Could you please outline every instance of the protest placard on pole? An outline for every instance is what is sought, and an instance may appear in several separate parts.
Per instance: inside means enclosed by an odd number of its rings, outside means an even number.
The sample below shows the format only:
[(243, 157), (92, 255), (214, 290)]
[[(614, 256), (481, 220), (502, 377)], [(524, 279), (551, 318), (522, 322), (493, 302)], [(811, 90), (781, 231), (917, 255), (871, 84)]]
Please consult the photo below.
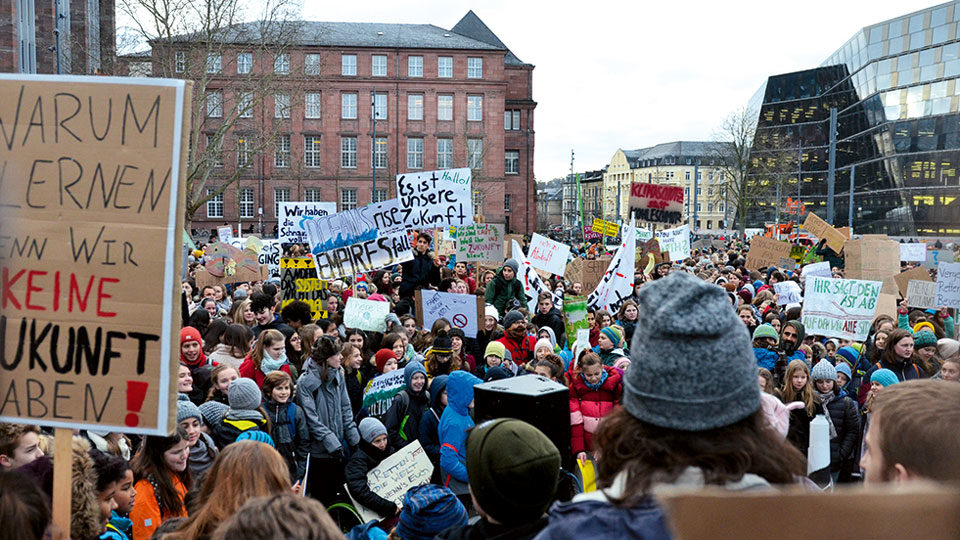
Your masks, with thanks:
[(563, 276), (569, 255), (571, 246), (554, 241), (540, 234), (534, 233), (531, 239), (530, 245), (527, 256), (532, 266), (554, 275)]
[(481, 224), (476, 223), (457, 227), (457, 250), (456, 254), (458, 262), (480, 262), (478, 261), (501, 263), (504, 259), (504, 226), (497, 224)]
[(936, 295), (935, 300), (936, 308), (945, 307), (960, 308), (960, 263), (954, 263), (940, 262), (938, 266), (936, 286)]
[(450, 322), (451, 327), (461, 329), (467, 338), (475, 338), (484, 318), (485, 303), (483, 298), (475, 295), (440, 292), (422, 289), (415, 290), (417, 325), (421, 328), (431, 328), (438, 319), (443, 318)]
[(311, 219), (336, 213), (336, 203), (332, 202), (279, 202), (280, 215), (278, 217), (278, 239), (283, 243), (303, 243), (307, 242), (305, 226)]
[(471, 169), (467, 168), (404, 173), (396, 175), (396, 181), (400, 212), (400, 220), (406, 228), (420, 229), (441, 226), (458, 226), (473, 223), (472, 188)]
[(343, 316), (343, 324), (345, 328), (384, 333), (386, 330), (386, 323), (385, 319), (390, 311), (390, 302), (363, 299), (352, 296), (346, 300)]
[(806, 330), (812, 335), (818, 335), (863, 341), (867, 337), (877, 306), (882, 283), (877, 281), (826, 278), (812, 275), (807, 281), (805, 289), (805, 297), (802, 312), (802, 322)]
[(143, 434), (166, 434), (175, 424), (176, 371), (179, 343), (183, 215), (192, 82), (168, 79), (1, 74), (0, 83), (0, 118), (6, 143), (0, 146), (4, 281), (2, 306), (3, 374), (0, 378), (0, 421), (52, 426), (69, 441), (69, 429), (85, 429)]
[(661, 250), (669, 253), (671, 261), (681, 261), (690, 257), (690, 225), (683, 225), (683, 226), (663, 231), (656, 231), (655, 235), (659, 242)]
[(603, 220), (599, 218), (594, 218), (591, 230), (596, 233), (600, 233), (602, 235), (614, 237), (618, 234), (620, 228), (616, 223)]
[(229, 243), (233, 236), (233, 231), (231, 226), (227, 225), (228, 226), (223, 226), (217, 227), (218, 237), (220, 242), (224, 242)]
[(900, 255), (900, 261), (913, 262), (921, 262), (926, 260), (927, 252), (927, 247), (925, 243), (899, 243)]
[[(633, 293), (634, 271), (634, 261), (636, 246), (636, 236), (634, 227), (630, 227), (616, 252), (596, 289), (591, 292), (587, 298), (588, 306), (598, 309), (604, 309), (611, 313), (617, 313), (622, 303)], [(687, 246), (689, 246), (689, 238), (687, 238)]]
[(845, 276), (849, 278), (882, 281), (900, 273), (900, 244), (884, 235), (866, 235), (858, 239), (849, 240), (844, 244), (845, 266)]
[(550, 292), (548, 288), (527, 259), (518, 243), (514, 240), (512, 243), (513, 258), (519, 263), (519, 269), (517, 277), (523, 286), (525, 295), (527, 299), (527, 306), (531, 314), (535, 312), (539, 294), (545, 292)]
[(327, 314), (323, 305), (323, 292), (327, 287), (327, 283), (316, 278), (316, 272), (313, 258), (308, 257), (289, 258), (285, 257), (280, 260), (281, 269), (280, 274), (280, 288), (282, 298), (281, 309), (296, 300), (302, 301), (310, 305), (312, 319), (326, 318)]
[(684, 187), (649, 183), (632, 182), (630, 190), (630, 213), (637, 221), (675, 225), (682, 222), (684, 207)]
[(574, 296), (563, 299), (563, 309), (565, 328), (565, 333), (568, 345), (572, 348), (577, 338), (577, 332), (582, 329), (589, 330), (589, 323), (587, 313), (587, 305), (586, 296)]
[(791, 248), (791, 244), (785, 242), (762, 236), (755, 236), (751, 239), (746, 261), (746, 267), (751, 270), (759, 270), (765, 267), (775, 266), (780, 264), (780, 258), (790, 258)]
[[(367, 473), (367, 484), (370, 490), (379, 496), (396, 504), (398, 508), (402, 508), (404, 496), (408, 490), (414, 487), (429, 483), (434, 467), (418, 439), (414, 441), (401, 448), (385, 459)], [(359, 504), (351, 495), (356, 510), (361, 516), (363, 522), (380, 519), (379, 514)]]
[(826, 245), (838, 254), (843, 250), (844, 244), (847, 241), (848, 237), (838, 231), (825, 221), (814, 213), (810, 211), (801, 227), (820, 239), (826, 239)]
[(927, 269), (923, 267), (918, 267), (898, 274), (894, 276), (894, 280), (899, 290), (901, 296), (906, 297), (908, 286), (910, 280), (919, 280), (932, 282), (933, 281)]
[(937, 283), (929, 281), (915, 280), (910, 280), (908, 283), (906, 299), (908, 307), (924, 309), (937, 309), (936, 300)]

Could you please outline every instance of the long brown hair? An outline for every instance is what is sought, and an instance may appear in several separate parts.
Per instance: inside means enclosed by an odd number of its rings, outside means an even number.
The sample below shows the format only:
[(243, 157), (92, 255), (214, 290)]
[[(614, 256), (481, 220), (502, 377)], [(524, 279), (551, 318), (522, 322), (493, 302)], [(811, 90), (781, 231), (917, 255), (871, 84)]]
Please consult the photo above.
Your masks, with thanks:
[(753, 473), (775, 484), (788, 484), (805, 473), (805, 461), (800, 452), (772, 432), (761, 409), (731, 425), (700, 432), (683, 431), (660, 427), (636, 419), (619, 406), (602, 420), (594, 440), (602, 456), (598, 471), (598, 488), (609, 488), (619, 474), (627, 475), (623, 496), (612, 500), (619, 507), (631, 507), (643, 500), (655, 482), (670, 482), (678, 478), (689, 466), (702, 469), (706, 485), (719, 485), (740, 480), (744, 474)]
[[(795, 359), (789, 363), (786, 369), (783, 381), (782, 386), (779, 390), (779, 396), (784, 403), (789, 403), (795, 401), (802, 401), (804, 404), (809, 416), (813, 417), (815, 410), (815, 405), (813, 397), (813, 391), (810, 370), (804, 361), (799, 359)], [(799, 391), (794, 390), (791, 382), (793, 375), (798, 371), (804, 371), (807, 376), (807, 381), (803, 389)]]
[(202, 485), (198, 498), (203, 504), (184, 524), (178, 531), (165, 537), (170, 540), (205, 538), (213, 534), (218, 525), (229, 518), (248, 500), (254, 497), (280, 494), (290, 490), (289, 472), (285, 461), (277, 451), (267, 444), (253, 441), (239, 441), (226, 446), (215, 460)]
[(273, 329), (266, 329), (259, 336), (256, 344), (249, 354), (255, 368), (259, 371), (264, 354), (264, 349), (278, 342), (285, 342), (285, 337), (280, 331)]
[(881, 360), (889, 365), (899, 365), (912, 360), (912, 358), (904, 360), (897, 356), (895, 350), (895, 345), (907, 337), (913, 338), (913, 334), (908, 330), (897, 328), (889, 333), (886, 340)]
[(184, 502), (175, 486), (173, 478), (175, 475), (187, 489), (193, 484), (189, 466), (179, 473), (170, 470), (164, 458), (164, 453), (182, 441), (186, 441), (188, 437), (185, 431), (179, 428), (166, 436), (146, 436), (137, 454), (131, 459), (130, 466), (134, 473), (134, 483), (146, 479), (155, 485), (155, 496), (161, 508), (161, 515), (165, 512), (167, 516), (178, 515), (185, 513)]

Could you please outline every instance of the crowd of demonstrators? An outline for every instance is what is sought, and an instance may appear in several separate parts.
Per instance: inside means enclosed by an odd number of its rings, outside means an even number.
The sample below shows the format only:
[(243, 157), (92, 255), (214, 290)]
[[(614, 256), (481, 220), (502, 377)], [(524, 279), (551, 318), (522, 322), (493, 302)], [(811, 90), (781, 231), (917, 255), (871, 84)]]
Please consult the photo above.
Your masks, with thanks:
[[(656, 492), (716, 485), (732, 491), (772, 490), (783, 484), (807, 484), (805, 459), (815, 450), (810, 434), (818, 415), (827, 423), (831, 483), (960, 479), (960, 466), (950, 443), (956, 437), (960, 365), (954, 309), (910, 309), (904, 301), (895, 313), (878, 313), (863, 341), (813, 334), (802, 324), (802, 304), (781, 303), (774, 285), (789, 280), (805, 288), (800, 268), (746, 267), (749, 242), (727, 241), (724, 248), (696, 250), (686, 260), (639, 266), (629, 291), (613, 305), (588, 305), (586, 338), (568, 334), (562, 300), (590, 294), (582, 282), (549, 275), (542, 291), (528, 292), (515, 257), (484, 266), (435, 255), (430, 233), (417, 233), (412, 261), (332, 281), (317, 294), (326, 314), (316, 319), (311, 304), (282, 296), (278, 280), (197, 286), (192, 276), (183, 281), (175, 430), (165, 436), (128, 436), (118, 432), (80, 431), (74, 441), (74, 496), (73, 539), (343, 537), (324, 506), (362, 504), (379, 518), (352, 531), (351, 538), (670, 538)], [(0, 520), (24, 524), (18, 531), (49, 531), (53, 439), (37, 427), (0, 423)], [(559, 445), (534, 426), (514, 419), (474, 423), (474, 386), (488, 381), (539, 376), (552, 382), (569, 397), (561, 421), (570, 423), (570, 440)], [(432, 483), (407, 490), (400, 505), (372, 489), (367, 474), (395, 453), (417, 441), (434, 467)], [(427, 289), (476, 296), (484, 306), (475, 336), (442, 317), (423, 328), (414, 293)], [(556, 504), (562, 462), (596, 465), (598, 490)], [(344, 326), (344, 310), (353, 297), (390, 304), (381, 333)], [(843, 256), (819, 246), (835, 277), (844, 277)], [(573, 245), (573, 257), (602, 257), (604, 245)], [(43, 501), (26, 508), (11, 503), (15, 499)], [(310, 252), (302, 246), (291, 245), (286, 254)]]

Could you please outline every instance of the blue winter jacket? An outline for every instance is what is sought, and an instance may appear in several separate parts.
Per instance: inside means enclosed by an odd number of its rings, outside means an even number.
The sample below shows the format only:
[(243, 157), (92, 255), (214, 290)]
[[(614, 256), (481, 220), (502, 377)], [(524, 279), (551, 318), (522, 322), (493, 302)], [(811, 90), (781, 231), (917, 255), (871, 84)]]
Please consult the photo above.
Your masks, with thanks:
[(474, 398), (474, 386), (482, 382), (479, 378), (465, 371), (459, 370), (448, 375), (446, 388), (447, 392), (448, 404), (444, 410), (439, 424), (440, 460), (444, 483), (449, 476), (463, 483), (469, 483), (465, 461), (466, 448), (465, 450), (466, 431), (475, 425), (469, 414), (469, 407)]
[(651, 498), (638, 505), (624, 509), (599, 501), (587, 501), (555, 504), (549, 514), (549, 524), (536, 536), (534, 540), (599, 540), (622, 539), (649, 540), (669, 540), (671, 537), (664, 512)]
[(106, 527), (106, 531), (100, 535), (99, 540), (130, 540), (132, 537), (133, 522), (129, 519), (121, 516), (115, 511), (111, 511), (111, 518)]
[(778, 353), (772, 350), (765, 348), (760, 348), (754, 347), (753, 349), (758, 367), (764, 368), (768, 370), (772, 373), (779, 357)]

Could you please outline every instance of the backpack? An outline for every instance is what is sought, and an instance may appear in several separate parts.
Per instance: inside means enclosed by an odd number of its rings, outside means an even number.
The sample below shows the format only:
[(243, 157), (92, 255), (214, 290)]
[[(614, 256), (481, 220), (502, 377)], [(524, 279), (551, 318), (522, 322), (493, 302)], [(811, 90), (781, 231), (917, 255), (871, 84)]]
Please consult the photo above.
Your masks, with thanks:
[(401, 420), (398, 427), (398, 433), (403, 440), (408, 443), (410, 442), (405, 433), (405, 427), (410, 417), (408, 413), (409, 409), (409, 403), (410, 397), (406, 390), (403, 390), (396, 395), (400, 397), (400, 405), (399, 416)]
[(296, 405), (292, 402), (288, 404), (287, 411), (288, 429), (290, 433), (291, 440), (296, 440), (296, 432), (295, 421)]

